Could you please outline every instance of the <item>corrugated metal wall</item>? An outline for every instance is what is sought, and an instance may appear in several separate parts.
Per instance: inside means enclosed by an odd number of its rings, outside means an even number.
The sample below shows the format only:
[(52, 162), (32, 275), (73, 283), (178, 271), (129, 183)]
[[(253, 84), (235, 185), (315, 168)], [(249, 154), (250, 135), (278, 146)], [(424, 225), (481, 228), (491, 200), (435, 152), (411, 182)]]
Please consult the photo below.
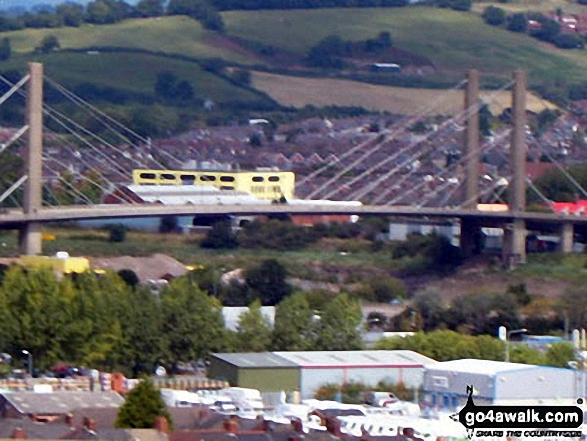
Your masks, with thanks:
[(584, 389), (584, 381), (581, 381), (580, 373), (575, 374), (575, 371), (568, 369), (560, 369), (545, 367), (538, 368), (515, 372), (508, 372), (498, 374), (495, 380), (495, 398), (498, 400), (511, 400), (516, 399), (520, 400), (529, 399), (549, 399), (554, 400), (568, 398), (574, 398), (584, 395), (580, 389)]

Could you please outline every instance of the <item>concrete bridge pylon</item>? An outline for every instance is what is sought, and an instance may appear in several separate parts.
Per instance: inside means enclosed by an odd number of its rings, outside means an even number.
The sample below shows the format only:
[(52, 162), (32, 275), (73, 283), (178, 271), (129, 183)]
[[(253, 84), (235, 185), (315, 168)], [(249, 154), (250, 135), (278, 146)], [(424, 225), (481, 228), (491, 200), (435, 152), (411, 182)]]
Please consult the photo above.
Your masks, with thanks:
[[(23, 210), (25, 214), (34, 215), (42, 208), (42, 162), (43, 140), (43, 65), (39, 63), (28, 63), (28, 72), (30, 76), (27, 86), (26, 105), (26, 123), (28, 127), (28, 136), (25, 157), (25, 173), (27, 177), (24, 188)], [(26, 255), (42, 254), (42, 242), (41, 223), (29, 220), (19, 232), (19, 244), (21, 254)]]

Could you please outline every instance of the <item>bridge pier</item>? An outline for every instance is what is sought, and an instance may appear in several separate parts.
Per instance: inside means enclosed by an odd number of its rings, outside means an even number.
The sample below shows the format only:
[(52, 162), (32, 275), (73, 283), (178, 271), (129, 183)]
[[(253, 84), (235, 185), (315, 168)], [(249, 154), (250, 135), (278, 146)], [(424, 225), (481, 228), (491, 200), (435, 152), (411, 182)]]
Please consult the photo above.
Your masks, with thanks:
[(522, 219), (516, 219), (511, 223), (506, 225), (504, 229), (502, 256), (503, 261), (506, 268), (512, 268), (517, 264), (522, 263), (526, 263), (526, 222)]
[[(28, 127), (28, 139), (25, 157), (25, 172), (29, 178), (25, 181), (24, 191), (23, 212), (27, 214), (36, 214), (42, 207), (42, 160), (43, 138), (43, 65), (39, 63), (28, 63), (28, 70), (30, 77), (27, 85), (26, 114), (26, 120)], [(29, 222), (20, 231), (20, 252), (25, 255), (36, 254), (41, 254), (42, 250), (41, 223), (36, 222)]]
[(461, 220), (460, 227), (460, 245), (461, 251), (464, 257), (471, 257), (481, 252), (481, 226), (479, 222), (473, 219), (465, 218)]
[(566, 222), (561, 225), (560, 230), (560, 252), (565, 253), (573, 253), (574, 233), (574, 225), (570, 222)]
[(38, 255), (42, 253), (42, 232), (41, 223), (37, 222), (28, 222), (23, 228), (19, 230), (19, 247), (21, 255)]

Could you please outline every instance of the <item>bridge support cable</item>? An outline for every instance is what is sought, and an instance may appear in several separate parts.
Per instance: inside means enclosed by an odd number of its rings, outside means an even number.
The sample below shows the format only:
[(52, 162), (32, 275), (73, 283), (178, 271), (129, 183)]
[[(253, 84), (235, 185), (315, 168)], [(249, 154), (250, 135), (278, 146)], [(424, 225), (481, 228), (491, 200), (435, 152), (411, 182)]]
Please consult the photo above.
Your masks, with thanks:
[[(501, 185), (500, 183), (496, 181), (490, 186), (482, 190), (479, 195), (481, 197), (485, 196), (498, 189), (502, 186)], [(455, 206), (454, 208), (458, 209), (463, 208), (467, 204), (471, 204), (474, 200), (474, 198), (470, 198)], [(509, 175), (505, 177), (507, 180), (511, 179)]]
[[(386, 204), (388, 205), (392, 205), (402, 199), (407, 197), (411, 195), (415, 192), (420, 190), (428, 184), (424, 180), (418, 184), (412, 187), (405, 193), (397, 196)], [(457, 169), (459, 163), (454, 163), (449, 166), (442, 169), (439, 173), (435, 174), (435, 177), (444, 179), (444, 176), (453, 171)], [(387, 189), (376, 198), (372, 203), (379, 203), (392, 192), (395, 188)], [(500, 140), (492, 142), (487, 148), (485, 143), (482, 148), (486, 150), (484, 151), (489, 151), (496, 147), (499, 141)], [(468, 156), (476, 153), (469, 152), (462, 160), (469, 160)], [(506, 137), (509, 131), (501, 135), (500, 139)], [(410, 176), (406, 176), (403, 180), (401, 180), (400, 184), (404, 182)]]
[[(26, 83), (28, 82), (30, 78), (30, 74), (27, 74), (19, 81), (15, 84), (13, 84), (9, 90), (1, 97), (0, 98), (0, 105), (1, 105), (16, 92)], [(10, 83), (11, 84), (7, 79), (6, 82)], [(5, 79), (4, 75), (2, 78)]]
[[(355, 182), (364, 178), (379, 168), (394, 160), (401, 154), (406, 152), (428, 140), (449, 125), (457, 122), (464, 118), (468, 118), (470, 114), (476, 114), (483, 104), (479, 102), (457, 114), (441, 124), (438, 131), (429, 133), (422, 138), (412, 143), (395, 154), (387, 158), (360, 175), (352, 179), (347, 185), (350, 185)], [(395, 167), (378, 178), (366, 187), (359, 189), (347, 197), (350, 199), (360, 199), (379, 187), (382, 183), (404, 166), (403, 163), (401, 166)], [(503, 89), (507, 88), (511, 83), (506, 84)], [(502, 90), (500, 89), (493, 93), (495, 94)], [(425, 153), (423, 151), (420, 156)]]
[[(393, 129), (392, 133), (389, 135), (384, 135), (383, 139), (372, 148), (378, 150), (382, 144), (387, 142), (400, 134), (405, 133), (406, 129), (412, 126), (419, 121), (425, 116), (430, 114), (434, 110), (444, 101), (444, 96), (439, 97), (430, 105), (424, 106), (416, 112), (417, 116), (411, 118), (407, 121), (401, 121), (398, 123), (399, 127)], [(372, 140), (381, 135), (374, 135), (371, 139), (356, 146), (346, 152), (339, 158), (339, 162), (361, 149)], [(334, 164), (326, 164), (326, 165), (317, 170), (301, 180), (298, 185), (301, 185), (314, 178), (333, 165)], [(465, 79), (446, 92), (460, 89), (466, 82)], [(314, 191), (312, 195), (307, 196), (306, 199), (309, 199), (317, 194), (325, 188), (323, 185), (322, 187)]]
[[(82, 141), (87, 145), (91, 147), (102, 156), (106, 158), (110, 162), (111, 162), (119, 174), (124, 177), (125, 180), (128, 180), (128, 174), (124, 174), (120, 169), (120, 165), (115, 161), (104, 153), (99, 150), (81, 136), (65, 123), (66, 122), (70, 124), (85, 135), (94, 139), (106, 147), (110, 148), (123, 157), (124, 157), (124, 152), (114, 146), (99, 136), (88, 130), (75, 121), (45, 103), (43, 107), (45, 114), (53, 118), (59, 125)], [(13, 83), (0, 76), (0, 80), (10, 85)], [(19, 91), (20, 94), (26, 97), (26, 93)], [(141, 164), (139, 165), (143, 166), (145, 165)]]
[[(375, 190), (379, 188), (382, 183), (403, 168), (413, 162), (426, 153), (430, 149), (434, 146), (430, 146), (427, 150), (425, 149), (415, 153), (409, 158), (377, 178), (373, 182), (366, 186), (357, 190), (347, 197), (349, 199), (360, 199)], [(437, 134), (437, 132), (430, 132), (422, 138), (409, 144), (409, 145), (399, 150), (381, 162), (373, 166), (365, 172), (351, 180), (347, 185), (351, 185), (369, 175), (381, 167), (394, 160), (399, 156), (408, 152)], [(441, 124), (439, 131), (451, 124), (457, 122), (462, 116), (467, 114), (469, 109), (466, 110), (450, 118)]]
[(7, 198), (12, 195), (13, 192), (17, 189), (28, 179), (28, 175), (24, 175), (18, 180), (14, 183), (6, 190), (0, 196), (0, 204)]
[[(67, 147), (69, 152), (75, 157), (84, 165), (86, 166), (88, 170), (93, 170), (98, 176), (108, 187), (105, 187), (101, 184), (91, 179), (84, 175), (81, 175), (83, 178), (93, 185), (103, 190), (104, 194), (110, 194), (123, 203), (135, 204), (135, 202), (131, 200), (130, 201), (115, 194), (115, 191), (118, 185), (109, 180), (95, 165), (90, 164), (84, 159), (84, 155), (81, 152), (79, 158), (75, 155), (76, 149), (68, 139), (64, 136), (56, 133), (51, 130), (46, 128), (48, 132), (52, 133), (55, 137), (60, 138), (63, 143)], [(56, 163), (65, 169), (69, 169), (69, 166), (61, 161), (50, 155), (46, 154), (47, 159)]]
[(553, 156), (539, 145), (539, 149), (556, 167), (583, 195), (585, 197), (587, 197), (587, 192), (580, 184), (577, 180), (573, 178), (571, 174), (564, 168), (560, 162), (556, 160)]
[[(75, 125), (76, 123), (44, 103), (43, 108), (44, 114), (52, 118), (57, 124), (76, 137), (76, 138), (95, 151), (107, 161), (111, 163), (112, 170), (124, 178), (124, 180), (128, 180), (128, 175), (119, 169), (120, 165), (107, 155), (98, 149), (92, 144), (68, 126), (58, 117), (53, 114), (54, 113), (71, 122)], [(0, 75), (0, 80), (8, 85), (12, 85), (12, 83)], [(26, 98), (27, 94), (21, 90), (17, 92), (22, 96)], [(77, 124), (80, 128), (87, 132), (88, 131)], [(88, 132), (92, 135), (92, 133)]]
[[(444, 168), (442, 171), (434, 176), (441, 177), (450, 172), (454, 172), (463, 163), (465, 164), (473, 158), (478, 156), (481, 151), (485, 153), (489, 152), (499, 145), (502, 140), (511, 132), (508, 130), (500, 135), (499, 139), (490, 143), (485, 143), (482, 150), (470, 151), (463, 157), (459, 163), (454, 163), (449, 166)], [(435, 197), (452, 183), (447, 179), (443, 184), (434, 189), (430, 194), (426, 195), (418, 205), (418, 207), (425, 206), (427, 202), (428, 202)], [(465, 208), (476, 208), (478, 201), (472, 202), (475, 198), (475, 192), (466, 198), (467, 205), (459, 204), (460, 207)], [(418, 189), (423, 187), (426, 183), (421, 183)], [(460, 179), (459, 185), (464, 180)], [(470, 206), (474, 203), (474, 207)]]
[(72, 183), (63, 178), (58, 172), (51, 167), (45, 165), (45, 167), (56, 175), (58, 180), (71, 190), (72, 193), (80, 198), (80, 200), (84, 200), (88, 205), (95, 205), (93, 201), (92, 201), (85, 195)]
[[(141, 147), (124, 134), (114, 128), (111, 124), (112, 124), (125, 132), (130, 134), (145, 144), (149, 144), (150, 143), (149, 139), (144, 137), (118, 121), (96, 107), (92, 105), (85, 100), (66, 88), (66, 87), (47, 77), (48, 82), (56, 89), (72, 102), (77, 105), (88, 110), (92, 116), (102, 123), (107, 128), (113, 133), (119, 137), (125, 142), (139, 150)], [(165, 166), (154, 158), (150, 159), (159, 167), (166, 170)], [(165, 153), (175, 161), (181, 164), (181, 161), (171, 155), (167, 151)], [(101, 117), (109, 122), (98, 119)], [(142, 168), (152, 168), (147, 166), (142, 166)], [(164, 149), (160, 151), (158, 153), (164, 152)]]
[(105, 153), (96, 147), (90, 142), (85, 138), (78, 133), (73, 130), (57, 117), (50, 112), (49, 110), (46, 114), (50, 117), (59, 125), (73, 135), (77, 139), (84, 144), (94, 151), (100, 156), (107, 162), (110, 163), (111, 170), (123, 178), (123, 180), (128, 180), (129, 176), (121, 169), (120, 165)]
[(6, 143), (2, 144), (0, 144), (0, 154), (16, 141), (24, 134), (28, 131), (29, 127), (28, 125), (25, 125), (14, 134), (13, 135)]
[[(543, 200), (543, 201), (554, 214), (554, 210), (552, 205), (552, 201), (545, 196), (535, 185), (532, 180), (528, 177), (526, 177), (525, 182), (529, 185), (531, 190), (535, 192), (538, 197)], [(502, 151), (498, 151), (501, 156), (505, 159), (507, 159), (507, 158), (506, 154)]]
[[(102, 145), (111, 149), (117, 153), (124, 158), (124, 152), (94, 133), (88, 130), (70, 118), (64, 115), (60, 112), (51, 107), (46, 105), (45, 107), (48, 111), (50, 116), (54, 117), (54, 119), (56, 114), (60, 118), (73, 126), (88, 137), (92, 138), (98, 142)], [(73, 134), (75, 134), (74, 130), (67, 128)]]
[[(117, 188), (114, 186), (110, 189), (106, 188), (101, 184), (90, 178), (82, 174), (77, 176), (102, 191), (105, 195), (110, 194), (121, 202), (124, 203), (129, 204), (129, 201), (115, 194), (114, 190)], [(46, 161), (52, 161), (66, 169), (69, 167), (65, 164), (61, 161), (51, 156), (45, 155), (44, 158)], [(61, 178), (61, 174), (51, 167), (45, 162), (45, 167), (54, 173), (59, 178), (57, 179)], [(91, 204), (95, 204), (92, 201)]]

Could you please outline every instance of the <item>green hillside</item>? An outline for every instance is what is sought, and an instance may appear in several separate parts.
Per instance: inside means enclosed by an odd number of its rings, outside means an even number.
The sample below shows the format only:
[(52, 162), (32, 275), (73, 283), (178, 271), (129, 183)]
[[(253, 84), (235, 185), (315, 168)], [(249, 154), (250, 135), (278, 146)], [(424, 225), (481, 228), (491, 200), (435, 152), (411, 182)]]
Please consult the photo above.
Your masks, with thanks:
[(102, 87), (109, 87), (120, 90), (152, 96), (154, 86), (158, 72), (165, 70), (173, 72), (177, 77), (188, 80), (194, 89), (195, 95), (200, 98), (209, 98), (220, 104), (243, 101), (260, 102), (265, 101), (254, 93), (243, 88), (238, 87), (216, 75), (203, 70), (198, 63), (172, 59), (166, 57), (136, 53), (100, 53), (96, 54), (61, 52), (44, 55), (26, 56), (22, 55), (13, 58), (7, 62), (0, 63), (0, 70), (17, 69), (23, 72), (27, 61), (38, 61), (44, 63), (46, 75), (59, 82), (68, 85), (76, 85), (81, 83), (90, 82)]
[(529, 37), (486, 25), (477, 14), (457, 12), (444, 9), (420, 7), (402, 8), (379, 8), (270, 11), (234, 11), (223, 13), (228, 34), (285, 49), (301, 56), (320, 40), (330, 35), (337, 35), (345, 39), (357, 41), (375, 37), (380, 31), (390, 31), (396, 47), (409, 51), (429, 59), (439, 68), (449, 72), (461, 72), (475, 67), (486, 73), (506, 75), (515, 68), (523, 68), (529, 71), (533, 82), (541, 82), (563, 77), (569, 81), (587, 80), (587, 72), (584, 68), (587, 58), (587, 51), (565, 51), (556, 49)]
[(236, 62), (250, 62), (252, 58), (243, 51), (235, 51), (223, 46), (222, 39), (218, 34), (203, 29), (197, 21), (183, 16), (127, 20), (117, 24), (96, 26), (87, 23), (78, 28), (67, 27), (54, 29), (28, 29), (2, 33), (2, 37), (10, 38), (13, 51), (20, 53), (31, 53), (44, 37), (48, 35), (54, 35), (58, 37), (62, 49), (72, 49), (85, 48), (93, 46), (113, 46), (140, 49), (185, 55), (192, 57), (206, 58), (217, 57)]

